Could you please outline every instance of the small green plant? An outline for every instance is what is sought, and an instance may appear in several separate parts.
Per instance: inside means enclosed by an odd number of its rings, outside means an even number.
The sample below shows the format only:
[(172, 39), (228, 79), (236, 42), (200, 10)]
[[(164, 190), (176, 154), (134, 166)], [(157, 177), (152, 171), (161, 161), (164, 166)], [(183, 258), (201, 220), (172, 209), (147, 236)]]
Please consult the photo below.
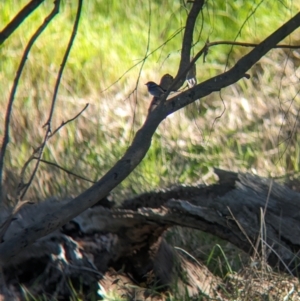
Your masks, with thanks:
[(212, 270), (214, 274), (221, 276), (223, 279), (228, 273), (232, 275), (233, 272), (228, 259), (224, 252), (222, 247), (218, 244), (216, 244), (211, 251), (206, 262), (207, 266)]

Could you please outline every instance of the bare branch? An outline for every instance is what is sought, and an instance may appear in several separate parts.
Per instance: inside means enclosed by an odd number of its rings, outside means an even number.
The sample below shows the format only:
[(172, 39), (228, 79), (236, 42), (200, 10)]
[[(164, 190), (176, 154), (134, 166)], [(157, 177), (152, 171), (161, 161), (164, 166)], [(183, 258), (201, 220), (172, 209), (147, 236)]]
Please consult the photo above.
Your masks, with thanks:
[[(202, 98), (216, 91), (220, 91), (221, 89), (230, 85), (245, 77), (245, 73), (269, 51), (277, 46), (278, 43), (300, 26), (300, 13), (297, 14), (258, 45), (246, 55), (239, 60), (233, 68), (222, 74), (209, 79), (180, 94), (180, 95), (174, 97), (165, 102), (165, 111), (167, 115), (171, 114), (191, 103), (200, 98)], [(193, 65), (198, 58), (203, 54), (205, 50), (206, 45), (195, 57), (191, 62), (189, 68)]]
[[(207, 42), (203, 48), (198, 52), (188, 65), (186, 65), (185, 69), (183, 69), (181, 74), (177, 75), (172, 84), (169, 88), (166, 93), (168, 95), (170, 91), (176, 90), (175, 86), (176, 87), (180, 87), (182, 82), (185, 78), (185, 75), (194, 67), (196, 62), (204, 53), (205, 56), (207, 52), (210, 47), (220, 45), (242, 46), (243, 47), (255, 47), (261, 44), (253, 43), (242, 42), (228, 41), (216, 41), (214, 42)], [(276, 45), (272, 48), (289, 49), (299, 49), (300, 45), (299, 45), (278, 44), (280, 45)], [(245, 77), (249, 80), (250, 76), (246, 74), (243, 74), (240, 78)]]
[(55, 16), (59, 12), (60, 0), (56, 0), (54, 7), (52, 11), (45, 19), (43, 23), (32, 36), (27, 45), (23, 54), (20, 64), (16, 73), (10, 95), (6, 111), (4, 130), (4, 135), (0, 153), (0, 196), (2, 196), (2, 188), (3, 182), (2, 184), (3, 171), (4, 159), (7, 146), (9, 142), (9, 127), (12, 108), (13, 103), (15, 95), (21, 75), (26, 61), (31, 48), (39, 36), (44, 30)]
[(80, 18), (82, 7), (82, 0), (79, 0), (78, 3), (77, 11), (73, 28), (70, 40), (69, 42), (59, 70), (58, 75), (55, 86), (52, 100), (51, 105), (51, 107), (48, 119), (45, 125), (43, 126), (47, 126), (47, 129), (44, 138), (43, 142), (39, 150), (38, 157), (36, 164), (32, 173), (30, 179), (26, 185), (25, 184), (24, 189), (20, 197), (22, 199), (25, 195), (33, 180), (38, 169), (40, 161), (41, 158), (48, 139), (51, 132), (51, 123), (53, 115), (57, 94), (61, 79), (62, 75), (64, 69), (71, 49), (76, 35)]
[(58, 90), (63, 72), (70, 52), (77, 33), (80, 17), (82, 9), (82, 1), (84, 0), (78, 0), (78, 4), (77, 11), (73, 28), (71, 36), (65, 53), (62, 61), (56, 82), (54, 90), (53, 98), (52, 99), (51, 108), (48, 119), (46, 123), (49, 127), (50, 132), (51, 130), (51, 120), (53, 115), (57, 94)]
[[(241, 42), (229, 41), (217, 41), (213, 42), (210, 42), (206, 44), (206, 47), (210, 48), (210, 47), (218, 45), (230, 45), (234, 46), (251, 47), (255, 47), (259, 45), (260, 44), (254, 43)], [(300, 45), (299, 45), (280, 44), (279, 44), (275, 46), (272, 48), (287, 49), (299, 49), (300, 47)]]
[[(65, 168), (57, 164), (46, 160), (40, 159), (39, 158), (40, 162), (53, 166), (62, 170), (68, 174), (83, 180), (91, 183), (96, 183), (96, 182), (84, 177), (74, 173), (72, 171), (68, 170)], [(37, 158), (32, 158), (37, 160), (39, 159)]]
[[(45, 146), (46, 141), (44, 140), (38, 147), (34, 149), (32, 154), (31, 155), (24, 164), (21, 171), (20, 180), (18, 191), (18, 195), (21, 193), (22, 189), (27, 188), (29, 187), (32, 181), (32, 178), (28, 183), (24, 183), (25, 172), (28, 166), (33, 159), (37, 160), (42, 162), (41, 155), (41, 151)], [(89, 105), (90, 104), (86, 104), (84, 108), (77, 114), (73, 117), (65, 122), (61, 122), (63, 123), (58, 127), (50, 134), (48, 136), (47, 141), (56, 134), (59, 130), (70, 122), (75, 120), (76, 119), (86, 110)], [(57, 165), (56, 167), (59, 167), (65, 171), (71, 174), (72, 173), (68, 171)], [(84, 179), (86, 178), (80, 177), (83, 179), (88, 181), (90, 180)], [(43, 162), (48, 163), (48, 160)], [(37, 155), (38, 153), (38, 157), (34, 157)], [(53, 162), (52, 165), (56, 165)], [(80, 176), (75, 175), (79, 178)], [(95, 183), (91, 181), (90, 181), (90, 182)], [(50, 161), (49, 164), (51, 164)]]
[[(24, 184), (24, 180), (25, 172), (29, 164), (32, 160), (38, 160), (41, 162), (47, 163), (55, 166), (58, 167), (66, 172), (75, 176), (81, 178), (86, 181), (88, 181), (94, 183), (94, 182), (77, 175), (76, 175), (60, 166), (50, 162), (41, 159), (40, 153), (42, 148), (44, 147), (45, 141), (45, 139), (38, 147), (34, 149), (31, 155), (24, 164), (21, 171), (19, 187), (19, 191), (21, 191), (26, 186), (30, 186), (31, 182)], [(70, 119), (64, 122), (62, 122), (60, 126), (55, 129), (52, 133), (48, 135), (48, 137), (47, 141), (51, 138), (63, 127), (80, 116), (87, 108), (90, 104), (86, 104), (85, 106), (80, 112)], [(35, 157), (37, 153), (38, 155), (39, 153), (38, 157)]]
[(4, 42), (19, 26), (41, 3), (45, 1), (43, 0), (33, 0), (30, 2), (25, 6), (23, 8), (14, 18), (0, 33), (0, 45), (4, 43)]
[(176, 91), (182, 85), (185, 80), (186, 71), (186, 67), (190, 64), (191, 49), (193, 42), (193, 36), (195, 23), (200, 11), (202, 10), (204, 4), (204, 0), (195, 0), (187, 18), (185, 30), (183, 38), (181, 55), (181, 59), (177, 75), (176, 74), (175, 80), (179, 79), (178, 84), (174, 86), (172, 84), (172, 89), (173, 87)]
[(69, 123), (75, 120), (76, 119), (88, 108), (89, 104), (87, 103), (83, 109), (77, 114), (73, 117), (65, 122), (62, 122), (62, 124), (52, 132), (49, 136), (49, 138), (50, 138), (56, 134), (56, 132), (57, 132), (63, 127)]

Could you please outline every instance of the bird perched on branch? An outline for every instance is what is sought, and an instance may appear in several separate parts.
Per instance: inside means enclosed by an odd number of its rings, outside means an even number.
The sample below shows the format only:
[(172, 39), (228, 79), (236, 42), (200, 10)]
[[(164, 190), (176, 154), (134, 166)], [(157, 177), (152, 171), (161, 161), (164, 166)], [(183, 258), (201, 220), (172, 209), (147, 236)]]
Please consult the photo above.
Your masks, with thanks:
[(159, 84), (164, 90), (166, 90), (170, 88), (172, 84), (174, 79), (172, 75), (168, 74), (163, 75)]
[(154, 82), (150, 81), (145, 84), (147, 86), (148, 90), (148, 92), (152, 95), (156, 97), (159, 97), (167, 91), (164, 89), (159, 85)]

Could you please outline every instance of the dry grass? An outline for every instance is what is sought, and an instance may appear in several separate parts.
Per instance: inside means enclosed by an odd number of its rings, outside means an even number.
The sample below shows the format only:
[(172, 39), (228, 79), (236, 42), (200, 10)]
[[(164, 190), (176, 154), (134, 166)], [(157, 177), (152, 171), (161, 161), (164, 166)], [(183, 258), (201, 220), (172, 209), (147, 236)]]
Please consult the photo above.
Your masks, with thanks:
[(276, 301), (283, 300), (298, 301), (300, 297), (299, 294), (299, 281), (297, 278), (289, 277), (270, 271), (262, 270), (258, 268), (250, 266), (241, 271), (239, 274), (233, 275), (229, 275), (226, 282), (226, 292), (235, 300), (251, 301), (254, 300), (269, 300)]
[[(299, 84), (297, 74), (300, 61), (295, 52), (287, 53), (281, 50), (273, 50), (250, 71), (251, 80), (244, 79), (239, 83), (201, 100), (187, 108), (168, 117), (160, 126), (154, 138), (153, 146), (144, 162), (115, 193), (119, 194), (122, 189), (126, 196), (131, 190), (135, 193), (176, 182), (193, 182), (198, 181), (211, 182), (214, 178), (211, 172), (211, 167), (215, 166), (236, 171), (249, 170), (262, 176), (282, 176), (291, 171), (298, 172), (299, 168), (297, 134), (298, 136)], [(49, 143), (44, 158), (62, 165), (66, 168), (94, 180), (98, 179), (122, 154), (129, 144), (133, 134), (142, 123), (147, 113), (149, 97), (141, 84), (138, 91), (136, 105), (133, 97), (126, 100), (123, 93), (118, 95), (102, 94), (99, 101), (98, 95), (90, 95), (85, 98), (59, 96), (52, 128), (59, 126), (61, 122), (73, 117), (88, 102), (90, 106), (79, 119), (62, 129)], [(24, 162), (30, 151), (28, 147), (36, 147), (45, 132), (42, 126), (46, 119), (50, 103), (44, 102), (34, 103), (34, 99), (22, 100), (20, 95), (16, 100), (11, 126), (12, 136), (7, 155), (8, 170), (12, 171)], [(69, 176), (60, 171), (44, 165), (39, 171), (38, 180), (34, 184), (30, 195), (42, 198), (54, 194), (58, 190), (61, 195), (76, 194), (89, 185), (81, 181), (68, 181)], [(199, 63), (198, 69), (213, 68), (207, 64)], [(134, 86), (124, 88), (128, 93)], [(141, 183), (144, 189), (138, 189)], [(141, 180), (141, 173), (145, 179)], [(3, 115), (0, 121), (3, 124)]]
[[(169, 117), (162, 123), (154, 137), (151, 149), (143, 162), (113, 193), (117, 199), (174, 183), (213, 182), (215, 178), (211, 168), (215, 166), (232, 170), (250, 171), (265, 176), (282, 176), (291, 171), (299, 172), (299, 148), (297, 142), (297, 122), (299, 103), (299, 54), (297, 50), (292, 51), (274, 50), (251, 69), (251, 80), (243, 79), (238, 83), (208, 97)], [(129, 17), (130, 8), (134, 12), (142, 8), (130, 2), (134, 6), (125, 10), (115, 3), (104, 7), (111, 13), (111, 20), (104, 19), (108, 13), (101, 10), (96, 23), (92, 13), (100, 5), (96, 1), (93, 5), (85, 6), (81, 25), (84, 31), (80, 31), (65, 72), (59, 93), (52, 128), (56, 127), (79, 112), (87, 102), (91, 105), (79, 119), (64, 128), (50, 140), (43, 158), (95, 181), (101, 177), (120, 157), (128, 146), (134, 134), (144, 121), (150, 100), (144, 85), (150, 78), (158, 82), (163, 73), (168, 72), (174, 75), (179, 56), (177, 49), (181, 39), (181, 34), (147, 59), (140, 77), (136, 95), (130, 93), (135, 90), (138, 69), (133, 70), (105, 92), (100, 92), (108, 86), (124, 71), (144, 55), (144, 47), (137, 49), (135, 39), (122, 40), (122, 34), (127, 37), (127, 26), (116, 32), (113, 39), (104, 35), (100, 41), (95, 35), (100, 32), (104, 34), (107, 27), (115, 26), (118, 30)], [(62, 12), (39, 40), (28, 60), (15, 100), (11, 125), (11, 138), (6, 157), (6, 172), (9, 194), (14, 195), (20, 169), (32, 151), (42, 140), (44, 133), (43, 126), (47, 118), (57, 70), (71, 26), (75, 8), (72, 4), (62, 6)], [(53, 167), (42, 164), (27, 197), (41, 200), (52, 195), (60, 197), (78, 194), (90, 184), (72, 177)], [(26, 41), (35, 28), (33, 24), (40, 22), (49, 5), (44, 4), (40, 14), (35, 14), (24, 26), (24, 30), (1, 49), (4, 56), (8, 58), (0, 69), (0, 83), (3, 97), (1, 103), (7, 100), (14, 72)], [(239, 9), (241, 19), (246, 18), (253, 7), (242, 9), (242, 3), (237, 2), (231, 7), (223, 3), (226, 14), (209, 6), (204, 24), (214, 24), (213, 34), (204, 26), (203, 36), (208, 32), (212, 38), (218, 39), (221, 32), (224, 38), (234, 38), (241, 25), (232, 16), (233, 9)], [(185, 19), (186, 11), (176, 2), (166, 16), (156, 5), (152, 7), (152, 13), (165, 15), (158, 27), (152, 18), (151, 47), (156, 47), (153, 37), (164, 40), (182, 26), (182, 21), (171, 17), (173, 13)], [(217, 46), (210, 51), (204, 64), (200, 59), (197, 65), (198, 83), (213, 75), (223, 72), (230, 48)], [(243, 35), (256, 40), (265, 34), (255, 31), (251, 17), (243, 28)], [(248, 50), (235, 47), (229, 59), (230, 65)], [(132, 34), (143, 25), (140, 17), (130, 28)], [(285, 6), (286, 13), (291, 15), (297, 6)], [(140, 38), (140, 44), (145, 46), (147, 38), (145, 31)], [(256, 18), (255, 29), (265, 23), (263, 19)], [(232, 31), (220, 31), (225, 25), (232, 27)], [(294, 33), (293, 41), (299, 40), (299, 33)], [(59, 34), (56, 28), (64, 28), (64, 34)], [(261, 5), (259, 9), (269, 9), (268, 5)], [(4, 122), (4, 113), (0, 117), (0, 125)], [(11, 16), (15, 13), (16, 7), (11, 7)], [(112, 22), (114, 17), (118, 18), (119, 23)], [(125, 50), (130, 49), (131, 59)], [(9, 14), (2, 21), (7, 23)], [(201, 21), (197, 33), (202, 28)], [(278, 20), (285, 18), (283, 13)], [(149, 16), (146, 10), (145, 19)]]

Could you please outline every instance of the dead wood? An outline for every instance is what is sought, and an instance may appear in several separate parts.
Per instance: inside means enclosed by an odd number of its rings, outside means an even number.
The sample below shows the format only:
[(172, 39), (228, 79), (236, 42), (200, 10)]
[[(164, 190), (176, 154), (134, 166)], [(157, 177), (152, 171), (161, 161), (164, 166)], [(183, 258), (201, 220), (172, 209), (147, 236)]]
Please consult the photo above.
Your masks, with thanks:
[[(149, 289), (154, 288), (164, 291), (176, 288), (181, 295), (187, 292), (191, 297), (201, 293), (211, 297), (216, 297), (219, 280), (210, 273), (207, 268), (180, 256), (162, 237), (166, 230), (175, 225), (197, 229), (217, 235), (252, 255), (261, 254), (264, 248), (268, 264), (287, 270), (295, 274), (300, 271), (297, 265), (297, 256), (300, 244), (300, 212), (299, 193), (294, 191), (271, 180), (248, 174), (238, 174), (221, 170), (215, 170), (220, 179), (218, 184), (207, 186), (178, 186), (162, 191), (147, 193), (126, 201), (119, 207), (113, 207), (107, 199), (92, 208), (88, 209), (58, 230), (38, 240), (16, 256), (14, 260), (3, 266), (3, 274), (7, 286), (17, 288), (20, 283), (31, 289), (34, 294), (50, 294), (57, 297), (70, 296), (73, 292), (69, 283), (70, 278), (74, 287), (80, 287), (90, 294), (95, 294), (100, 287), (107, 289), (125, 278), (134, 285), (135, 289), (125, 290), (124, 294), (131, 295), (139, 285), (148, 288), (139, 292), (150, 296)], [(49, 200), (39, 204), (26, 204), (20, 210), (3, 237), (4, 240), (30, 225), (32, 217), (48, 210), (57, 210), (70, 200), (61, 201)], [(0, 218), (3, 222), (10, 212), (2, 210)]]
[[(122, 208), (128, 208), (139, 211), (146, 211), (142, 208), (164, 208), (168, 212), (163, 213), (165, 223), (193, 228), (208, 232), (230, 242), (250, 255), (261, 254), (261, 247), (267, 249), (267, 260), (270, 265), (296, 274), (300, 272), (297, 264), (300, 245), (300, 194), (270, 179), (263, 178), (249, 174), (236, 173), (215, 169), (216, 173), (219, 177), (219, 183), (211, 186), (185, 187), (176, 187), (168, 190), (155, 193), (147, 193), (130, 200), (124, 201)], [(254, 248), (259, 240), (258, 249)]]

